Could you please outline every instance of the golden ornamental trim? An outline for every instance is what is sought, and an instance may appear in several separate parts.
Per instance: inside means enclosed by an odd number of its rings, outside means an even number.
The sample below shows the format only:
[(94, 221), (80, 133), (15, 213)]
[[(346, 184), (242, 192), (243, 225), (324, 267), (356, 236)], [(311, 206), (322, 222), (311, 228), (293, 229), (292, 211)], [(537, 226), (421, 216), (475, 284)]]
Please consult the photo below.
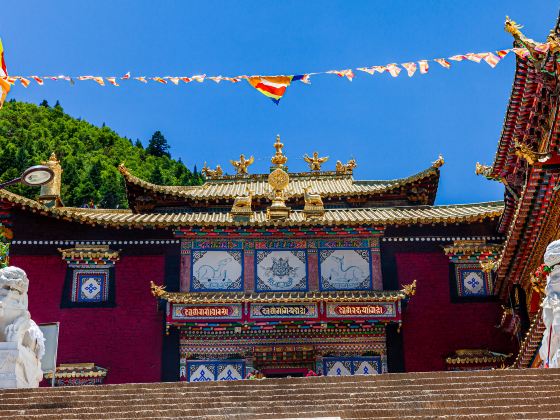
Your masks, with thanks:
[(108, 260), (112, 262), (117, 262), (120, 258), (120, 250), (111, 250), (108, 245), (74, 245), (76, 247), (64, 249), (58, 248), (58, 250), (61, 254), (64, 260)]

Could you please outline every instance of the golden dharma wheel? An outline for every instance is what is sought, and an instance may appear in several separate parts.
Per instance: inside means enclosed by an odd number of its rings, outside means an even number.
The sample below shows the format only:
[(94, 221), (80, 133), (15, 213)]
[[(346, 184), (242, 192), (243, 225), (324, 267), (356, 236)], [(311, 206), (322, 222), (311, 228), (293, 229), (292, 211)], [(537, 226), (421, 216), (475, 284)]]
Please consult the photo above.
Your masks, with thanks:
[(271, 187), (276, 191), (280, 190), (284, 190), (289, 184), (289, 174), (282, 170), (278, 168), (271, 172), (268, 178), (268, 182)]

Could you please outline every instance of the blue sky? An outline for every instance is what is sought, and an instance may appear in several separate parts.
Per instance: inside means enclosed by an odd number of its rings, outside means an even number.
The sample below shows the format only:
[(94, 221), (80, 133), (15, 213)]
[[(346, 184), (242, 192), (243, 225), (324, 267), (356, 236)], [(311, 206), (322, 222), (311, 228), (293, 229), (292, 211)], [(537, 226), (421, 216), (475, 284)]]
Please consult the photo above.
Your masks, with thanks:
[[(502, 198), (503, 187), (473, 174), (476, 161), (492, 164), (514, 76), (514, 57), (512, 53), (494, 69), (483, 63), (454, 63), (449, 71), (432, 63), (429, 73), (408, 78), (404, 72), (395, 80), (387, 74), (371, 76), (357, 71), (353, 83), (333, 75), (314, 77), (310, 86), (298, 82), (290, 87), (278, 107), (244, 82), (236, 84), (207, 82), (175, 86), (131, 81), (118, 87), (101, 87), (90, 81), (74, 84), (46, 81), (44, 86), (14, 87), (10, 97), (35, 103), (60, 100), (66, 112), (99, 125), (104, 122), (121, 135), (146, 142), (154, 131), (161, 130), (171, 145), (173, 158), (181, 157), (188, 166), (219, 163), (231, 173), (230, 160), (242, 154), (256, 156), (253, 172), (267, 171), (276, 133), (281, 135), (291, 172), (307, 169), (301, 155), (315, 151), (331, 157), (325, 168), (333, 168), (337, 159), (357, 158), (356, 179), (390, 179), (409, 175), (427, 168), (440, 152), (445, 159), (437, 202), (441, 204), (487, 201)], [(273, 74), (289, 74), (387, 64), (509, 48), (513, 38), (502, 30), (506, 14), (525, 26), (526, 35), (542, 42), (557, 20), (558, 3), (551, 0), (404, 1), (400, 0), (322, 1), (189, 1), (101, 0), (82, 2), (61, 0), (50, 2), (3, 0), (4, 10), (9, 10), (9, 19), (3, 19), (0, 30), (10, 75), (53, 74), (119, 76), (129, 71), (135, 76)]]

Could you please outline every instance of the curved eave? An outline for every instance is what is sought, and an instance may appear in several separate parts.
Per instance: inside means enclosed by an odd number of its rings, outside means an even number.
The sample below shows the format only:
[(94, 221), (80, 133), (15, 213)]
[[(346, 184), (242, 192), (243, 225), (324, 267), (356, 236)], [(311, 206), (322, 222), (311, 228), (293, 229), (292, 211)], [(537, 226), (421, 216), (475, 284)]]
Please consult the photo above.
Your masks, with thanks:
[[(430, 204), (434, 202), (439, 182), (440, 170), (436, 167), (433, 166), (409, 177), (392, 180), (378, 181), (355, 180), (349, 175), (333, 175), (311, 174), (303, 177), (299, 174), (292, 174), (290, 185), (286, 191), (290, 197), (303, 197), (303, 187), (311, 185), (314, 191), (320, 194), (324, 198), (330, 198), (365, 196), (375, 196), (393, 193), (404, 187), (417, 185), (421, 183), (430, 183), (434, 185), (428, 191)], [(232, 200), (237, 196), (245, 194), (248, 187), (253, 190), (255, 199), (269, 198), (270, 190), (265, 175), (242, 178), (242, 177), (228, 179), (226, 183), (219, 180), (210, 180), (200, 186), (164, 186), (151, 183), (132, 175), (128, 169), (121, 165), (119, 169), (124, 178), (129, 196), (129, 200), (135, 198), (130, 194), (133, 190), (136, 195), (159, 195), (179, 201), (196, 201)]]
[(293, 211), (287, 219), (277, 221), (268, 219), (265, 212), (253, 212), (250, 221), (243, 222), (232, 220), (230, 213), (153, 213), (135, 214), (130, 211), (103, 209), (92, 210), (79, 208), (48, 208), (35, 201), (4, 190), (0, 190), (0, 199), (26, 210), (36, 213), (68, 221), (104, 227), (139, 229), (149, 228), (158, 229), (188, 227), (257, 227), (261, 228), (268, 227), (357, 226), (395, 226), (470, 223), (474, 223), (499, 218), (504, 207), (502, 202), (441, 206), (422, 206), (345, 209), (328, 209), (322, 218), (306, 219), (303, 211)]

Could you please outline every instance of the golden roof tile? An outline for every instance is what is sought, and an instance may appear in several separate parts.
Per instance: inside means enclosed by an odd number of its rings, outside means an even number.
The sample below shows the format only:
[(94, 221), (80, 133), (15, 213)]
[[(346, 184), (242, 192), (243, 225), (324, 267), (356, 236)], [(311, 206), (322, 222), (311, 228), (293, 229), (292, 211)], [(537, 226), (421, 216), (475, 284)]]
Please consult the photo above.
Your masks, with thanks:
[(288, 218), (279, 221), (269, 220), (264, 211), (254, 212), (251, 221), (234, 221), (228, 213), (197, 212), (193, 213), (150, 213), (136, 214), (129, 210), (70, 208), (72, 207), (48, 208), (38, 202), (4, 190), (0, 190), (0, 198), (15, 205), (33, 212), (73, 222), (107, 227), (146, 228), (208, 227), (217, 226), (257, 226), (261, 227), (274, 226), (304, 226), (369, 225), (377, 226), (390, 225), (398, 226), (402, 225), (450, 223), (471, 223), (500, 217), (503, 210), (503, 202), (493, 202), (470, 204), (436, 206), (382, 207), (336, 209), (325, 209), (324, 217), (313, 219), (305, 219), (303, 211), (292, 211)]

